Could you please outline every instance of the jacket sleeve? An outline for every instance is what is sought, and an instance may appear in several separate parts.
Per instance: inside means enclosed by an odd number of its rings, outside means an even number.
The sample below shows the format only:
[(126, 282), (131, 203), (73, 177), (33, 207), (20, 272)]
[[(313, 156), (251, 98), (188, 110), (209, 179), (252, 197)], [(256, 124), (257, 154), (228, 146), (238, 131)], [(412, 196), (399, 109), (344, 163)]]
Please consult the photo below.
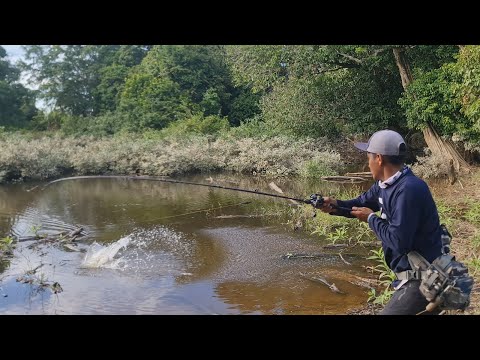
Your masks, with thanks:
[(393, 200), (394, 206), (391, 213), (391, 217), (388, 221), (376, 216), (371, 216), (368, 222), (370, 227), (381, 241), (386, 246), (401, 254), (406, 254), (413, 249), (413, 242), (421, 217), (422, 207), (418, 205), (419, 200), (414, 191), (408, 191), (401, 189)]
[[(371, 209), (375, 212), (380, 210), (378, 202), (378, 185), (374, 184), (370, 189), (355, 199), (343, 201), (341, 200), (337, 200), (338, 206), (343, 207), (349, 208), (356, 207), (366, 207)], [(337, 213), (332, 213), (332, 215), (345, 216), (343, 217), (355, 218), (349, 213), (351, 212), (345, 211), (337, 210)]]

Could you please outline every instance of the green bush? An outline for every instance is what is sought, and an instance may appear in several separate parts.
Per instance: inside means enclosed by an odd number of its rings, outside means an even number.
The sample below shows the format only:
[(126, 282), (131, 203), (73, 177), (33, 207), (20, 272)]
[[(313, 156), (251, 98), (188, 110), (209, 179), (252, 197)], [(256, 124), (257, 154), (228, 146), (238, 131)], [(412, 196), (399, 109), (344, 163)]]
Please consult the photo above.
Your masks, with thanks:
[(163, 132), (165, 136), (177, 136), (186, 134), (209, 135), (217, 134), (222, 131), (226, 131), (230, 127), (227, 118), (214, 115), (205, 116), (201, 114), (197, 114), (195, 115), (183, 120), (179, 120), (170, 124)]

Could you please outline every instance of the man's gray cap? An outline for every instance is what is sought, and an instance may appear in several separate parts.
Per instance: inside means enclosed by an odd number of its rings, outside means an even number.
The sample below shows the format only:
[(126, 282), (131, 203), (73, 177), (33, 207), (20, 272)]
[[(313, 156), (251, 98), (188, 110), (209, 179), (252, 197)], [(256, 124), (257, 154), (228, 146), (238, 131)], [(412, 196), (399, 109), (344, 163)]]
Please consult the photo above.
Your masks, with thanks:
[[(405, 154), (406, 147), (405, 142), (401, 135), (395, 131), (389, 130), (382, 130), (377, 132), (372, 135), (367, 143), (354, 143), (355, 147), (363, 151), (366, 151), (372, 153), (384, 155), (401, 155)], [(401, 150), (400, 148), (400, 144), (404, 144)]]

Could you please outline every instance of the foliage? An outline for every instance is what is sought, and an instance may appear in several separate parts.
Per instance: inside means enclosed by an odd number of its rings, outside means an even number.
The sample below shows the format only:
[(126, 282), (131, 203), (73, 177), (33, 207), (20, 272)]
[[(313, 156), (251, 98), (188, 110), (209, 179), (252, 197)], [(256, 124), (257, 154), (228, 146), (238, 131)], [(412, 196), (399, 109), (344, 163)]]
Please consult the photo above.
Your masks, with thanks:
[(237, 91), (237, 95), (233, 98), (228, 116), (230, 124), (236, 126), (253, 119), (261, 112), (260, 107), (260, 102), (261, 96), (252, 92), (249, 88), (240, 87)]
[(453, 134), (459, 123), (465, 123), (465, 119), (460, 113), (460, 104), (456, 100), (456, 96), (454, 90), (454, 84), (460, 81), (459, 75), (456, 71), (453, 63), (443, 65), (441, 68), (420, 74), (407, 89), (403, 97), (399, 101), (400, 105), (404, 108), (409, 126), (416, 129), (423, 129), (429, 123), (439, 130), (441, 134)]
[(5, 237), (0, 239), (0, 251), (5, 252), (11, 251), (14, 247), (14, 239), (9, 236)]
[(389, 301), (394, 292), (395, 291), (390, 289), (391, 284), (396, 278), (394, 272), (390, 269), (386, 263), (384, 255), (383, 248), (379, 248), (378, 250), (371, 250), (372, 256), (368, 257), (369, 260), (373, 260), (378, 263), (371, 268), (373, 272), (377, 273), (381, 284), (385, 289), (379, 294), (377, 294), (375, 289), (372, 289), (369, 294), (369, 298), (368, 301), (373, 301), (374, 304), (384, 304)]
[(163, 128), (171, 121), (183, 119), (201, 110), (205, 115), (228, 115), (228, 102), (231, 96), (230, 90), (231, 86), (228, 70), (223, 60), (223, 50), (221, 46), (183, 46), (163, 45), (153, 47), (141, 63), (127, 78), (125, 89), (121, 97), (122, 108), (127, 111), (135, 113), (138, 118), (158, 118), (152, 123), (146, 122), (143, 127)]
[(461, 95), (463, 113), (470, 119), (479, 119), (480, 111), (480, 46), (465, 46), (462, 50), (459, 56), (458, 64), (458, 68), (463, 80), (459, 90)]
[(167, 126), (170, 122), (183, 119), (188, 116), (188, 99), (181, 95), (179, 85), (167, 78), (157, 77), (148, 73), (134, 72), (127, 80), (121, 97), (120, 106), (121, 111), (129, 114), (131, 120), (129, 124), (129, 128), (139, 130), (147, 128), (161, 129)]
[(339, 228), (335, 228), (334, 231), (327, 234), (327, 239), (331, 244), (335, 244), (338, 240), (345, 241), (345, 240), (347, 237), (347, 228), (345, 227), (341, 227)]
[(282, 131), (278, 128), (271, 126), (264, 121), (261, 116), (257, 115), (252, 118), (242, 122), (240, 124), (238, 127), (231, 127), (229, 132), (225, 134), (225, 136), (237, 139), (246, 138), (269, 138), (284, 135)]
[(294, 135), (315, 137), (328, 136), (326, 135), (334, 136), (338, 134), (341, 122), (331, 120), (336, 114), (328, 111), (320, 102), (325, 98), (325, 94), (320, 93), (329, 88), (307, 80), (292, 80), (285, 84), (281, 84), (275, 87), (273, 91), (263, 97), (261, 105), (264, 120), (270, 127), (280, 129), (283, 133)]
[(25, 127), (36, 113), (34, 92), (26, 88), (19, 83), (20, 75), (19, 69), (12, 65), (9, 61), (5, 59), (7, 54), (4, 48), (0, 46), (0, 125), (9, 128), (14, 128)]
[(456, 63), (453, 59), (437, 68), (426, 71), (417, 71), (415, 80), (409, 87), (399, 102), (405, 112), (409, 126), (418, 129), (424, 128), (427, 123), (431, 123), (441, 135), (447, 136), (458, 142), (463, 142), (466, 150), (480, 150), (480, 103), (478, 99), (480, 94), (480, 46), (465, 46), (458, 55)]
[(217, 134), (222, 131), (226, 131), (230, 127), (227, 118), (223, 117), (223, 118), (217, 115), (203, 116), (203, 114), (198, 114), (186, 119), (177, 121), (172, 123), (166, 128), (163, 131), (165, 137), (172, 136), (184, 136), (188, 134), (207, 135), (212, 135)]
[(233, 79), (236, 85), (243, 85), (248, 84), (252, 86), (252, 90), (256, 93), (261, 92), (271, 87), (285, 78), (286, 74), (284, 69), (286, 58), (284, 58), (287, 47), (280, 45), (248, 45), (244, 46), (226, 46), (227, 60), (233, 74)]
[(459, 52), (459, 49), (457, 45), (439, 45), (435, 46), (429, 45), (416, 45), (408, 48), (407, 55), (412, 67), (414, 79), (421, 73), (440, 68), (444, 63), (450, 63), (454, 61)]
[(461, 105), (461, 112), (468, 120), (465, 125), (460, 124), (456, 135), (457, 139), (466, 142), (465, 147), (468, 149), (480, 151), (480, 46), (465, 46), (460, 53), (457, 65), (457, 69), (462, 77), (462, 82), (455, 88), (458, 99)]
[(386, 127), (402, 127), (403, 119), (400, 107), (396, 104), (402, 89), (389, 46), (303, 46), (239, 46), (227, 47), (227, 54), (236, 83), (250, 85), (254, 91), (265, 94), (262, 100), (262, 115), (266, 122), (272, 126), (278, 126), (288, 133), (298, 135), (337, 137), (340, 134), (351, 134), (355, 132), (368, 133)]
[(121, 45), (31, 45), (24, 47), (26, 54), (25, 61), (21, 62), (21, 67), (28, 76), (29, 82), (38, 86), (40, 97), (55, 110), (60, 110), (74, 116), (94, 116), (106, 111), (114, 109), (118, 100), (118, 94), (122, 89), (128, 69), (139, 63), (148, 48), (136, 45), (129, 46)]
[(328, 176), (339, 175), (335, 168), (334, 164), (332, 164), (320, 159), (315, 159), (306, 162), (303, 167), (300, 171), (300, 176), (307, 178), (319, 178), (323, 176)]

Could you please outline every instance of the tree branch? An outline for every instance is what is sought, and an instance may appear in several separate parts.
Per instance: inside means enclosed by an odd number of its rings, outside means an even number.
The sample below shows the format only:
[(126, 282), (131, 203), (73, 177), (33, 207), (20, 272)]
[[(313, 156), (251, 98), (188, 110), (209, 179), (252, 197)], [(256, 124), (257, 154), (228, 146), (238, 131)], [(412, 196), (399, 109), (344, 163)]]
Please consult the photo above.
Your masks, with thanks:
[(359, 65), (362, 65), (363, 63), (363, 61), (350, 55), (338, 52), (336, 52), (340, 55), (350, 60)]

